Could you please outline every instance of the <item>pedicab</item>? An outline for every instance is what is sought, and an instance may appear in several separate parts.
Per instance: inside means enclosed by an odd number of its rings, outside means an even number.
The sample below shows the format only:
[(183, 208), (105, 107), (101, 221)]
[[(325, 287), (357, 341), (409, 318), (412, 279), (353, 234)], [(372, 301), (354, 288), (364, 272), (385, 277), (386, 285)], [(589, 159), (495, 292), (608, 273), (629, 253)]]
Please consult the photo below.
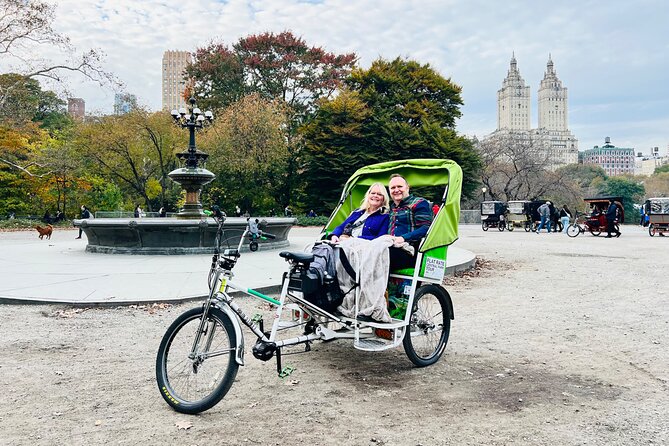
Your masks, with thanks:
[(530, 201), (526, 205), (526, 216), (529, 222), (529, 229), (526, 229), (527, 232), (531, 231), (535, 231), (538, 226), (542, 216), (539, 215), (538, 208), (542, 205), (546, 203), (546, 200), (535, 199)]
[(513, 231), (515, 227), (523, 227), (527, 233), (531, 230), (532, 222), (529, 216), (529, 206), (530, 202), (526, 200), (514, 200), (508, 202), (508, 211), (506, 216), (507, 224), (507, 231)]
[[(454, 317), (452, 299), (442, 286), (449, 246), (458, 239), (462, 170), (454, 161), (438, 159), (418, 159), (379, 163), (359, 169), (347, 181), (338, 204), (332, 213), (321, 237), (326, 238), (328, 233), (345, 220), (352, 210), (358, 207), (368, 187), (376, 181), (385, 184), (393, 173), (401, 174), (413, 186), (444, 186), (440, 208), (427, 233), (418, 246), (414, 268), (389, 272), (388, 307), (392, 322), (360, 321), (357, 314), (361, 285), (359, 281), (354, 286), (356, 314), (348, 318), (329, 308), (320, 307), (305, 298), (306, 273), (315, 259), (313, 252), (282, 252), (278, 254), (288, 262), (288, 270), (284, 273), (280, 296), (276, 299), (236, 283), (231, 272), (241, 255), (242, 244), (248, 239), (249, 229), (244, 232), (237, 247), (221, 250), (221, 241), (225, 239), (225, 216), (217, 215), (218, 228), (209, 280), (210, 292), (204, 303), (180, 315), (168, 328), (160, 344), (156, 360), (156, 380), (163, 399), (175, 410), (182, 413), (195, 414), (211, 408), (224, 398), (235, 380), (239, 366), (245, 363), (244, 353), (245, 345), (242, 325), (248, 327), (256, 339), (252, 352), (255, 358), (266, 362), (276, 357), (276, 370), (280, 377), (288, 376), (293, 369), (282, 366), (282, 349), (303, 344), (305, 353), (315, 341), (349, 340), (353, 348), (368, 351), (381, 351), (402, 345), (409, 360), (417, 367), (429, 366), (440, 360), (449, 338), (451, 321)], [(248, 316), (235, 300), (241, 295), (257, 298), (272, 305), (271, 329), (265, 331), (263, 314)], [(360, 276), (359, 264), (350, 276), (356, 281)], [(325, 241), (321, 242), (336, 251), (342, 248)], [(370, 358), (370, 373), (373, 373), (373, 360)]]
[[(577, 213), (574, 223), (570, 224), (567, 229), (568, 236), (575, 237), (584, 232), (589, 232), (594, 236), (599, 236), (602, 232), (607, 231), (607, 224), (606, 213), (612, 199), (615, 202), (622, 203), (622, 197), (616, 196), (605, 196), (601, 197), (585, 198), (583, 199), (590, 207), (590, 213)], [(614, 222), (614, 228), (615, 232), (619, 232), (619, 222)], [(624, 210), (620, 208), (621, 216), (623, 215)]]
[(500, 231), (504, 231), (506, 224), (506, 216), (507, 208), (506, 203), (499, 201), (485, 201), (481, 203), (481, 219), (483, 232), (492, 227), (496, 227)]
[(669, 198), (665, 197), (648, 198), (644, 205), (644, 210), (649, 220), (648, 231), (650, 236), (654, 236), (656, 233), (663, 237), (665, 232), (669, 231)]

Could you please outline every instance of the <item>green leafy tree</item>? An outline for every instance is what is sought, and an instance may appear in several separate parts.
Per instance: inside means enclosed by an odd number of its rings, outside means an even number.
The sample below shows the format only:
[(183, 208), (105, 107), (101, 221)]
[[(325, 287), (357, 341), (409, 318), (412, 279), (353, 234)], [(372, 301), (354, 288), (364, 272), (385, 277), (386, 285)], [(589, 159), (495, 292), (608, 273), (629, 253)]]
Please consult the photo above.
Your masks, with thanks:
[[(287, 106), (286, 112), (288, 119), (283, 128), (282, 138), (286, 140), (288, 149), (287, 170), (295, 174), (298, 170), (302, 147), (301, 141), (297, 136), (297, 129), (302, 123), (306, 122), (315, 110), (320, 99), (331, 98), (355, 65), (356, 54), (336, 54), (314, 46), (309, 46), (306, 42), (288, 30), (277, 34), (269, 32), (243, 37), (230, 47), (222, 43), (215, 43), (197, 51), (194, 62), (185, 72), (193, 81), (193, 89), (202, 108), (221, 109), (254, 92), (269, 101), (280, 100)], [(296, 175), (281, 175), (281, 183), (277, 189), (278, 199), (285, 205), (292, 201), (296, 184)]]
[(200, 137), (200, 147), (204, 148), (210, 155), (208, 166), (217, 176), (213, 184), (207, 187), (203, 200), (220, 206), (231, 213), (238, 204), (242, 210), (247, 210), (256, 214), (280, 208), (279, 191), (287, 172), (288, 149), (283, 130), (287, 124), (285, 105), (279, 101), (267, 101), (256, 94), (252, 94), (229, 106), (216, 120), (213, 128)]
[(311, 121), (301, 128), (305, 146), (304, 165), (305, 195), (303, 199), (307, 208), (315, 208), (319, 213), (327, 212), (336, 204), (343, 184), (355, 170), (365, 165), (386, 160), (417, 158), (449, 158), (458, 162), (463, 169), (465, 181), (463, 187), (464, 195), (472, 195), (476, 188), (481, 162), (470, 140), (456, 133), (455, 121), (461, 114), (461, 88), (449, 79), (444, 78), (428, 65), (422, 65), (417, 62), (398, 58), (391, 61), (379, 59), (368, 69), (356, 69), (346, 81), (347, 89), (335, 99), (322, 101), (319, 109)]
[[(165, 205), (168, 197), (176, 201), (178, 186), (167, 178), (167, 173), (176, 167), (174, 155), (178, 147), (185, 145), (185, 135), (172, 125), (168, 113), (151, 114), (139, 109), (120, 116), (107, 116), (82, 125), (77, 140), (77, 145), (97, 174), (114, 180), (125, 193), (141, 199), (149, 211), (158, 205), (152, 198), (160, 197), (160, 205)], [(159, 184), (161, 189), (160, 193), (155, 193), (155, 184)]]
[[(631, 178), (621, 177), (609, 177), (601, 186), (600, 193), (611, 196), (620, 196), (624, 199), (622, 203), (627, 215), (633, 208), (633, 203), (640, 203), (643, 199), (645, 192), (644, 185)], [(632, 221), (632, 219), (627, 219), (628, 223)]]

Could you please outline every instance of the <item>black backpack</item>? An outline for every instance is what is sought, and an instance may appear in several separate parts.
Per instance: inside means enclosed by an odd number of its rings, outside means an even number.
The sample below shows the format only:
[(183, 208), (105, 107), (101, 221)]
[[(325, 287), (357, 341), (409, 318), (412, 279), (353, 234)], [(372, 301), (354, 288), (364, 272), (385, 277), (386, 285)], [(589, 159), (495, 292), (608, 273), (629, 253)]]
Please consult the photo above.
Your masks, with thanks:
[(302, 273), (301, 287), (305, 300), (329, 312), (334, 312), (338, 306), (342, 303), (345, 293), (341, 291), (337, 277), (336, 262), (341, 261), (347, 272), (355, 279), (355, 274), (348, 260), (341, 249), (334, 249), (329, 243), (316, 243), (313, 248), (312, 252), (314, 259), (306, 270)]

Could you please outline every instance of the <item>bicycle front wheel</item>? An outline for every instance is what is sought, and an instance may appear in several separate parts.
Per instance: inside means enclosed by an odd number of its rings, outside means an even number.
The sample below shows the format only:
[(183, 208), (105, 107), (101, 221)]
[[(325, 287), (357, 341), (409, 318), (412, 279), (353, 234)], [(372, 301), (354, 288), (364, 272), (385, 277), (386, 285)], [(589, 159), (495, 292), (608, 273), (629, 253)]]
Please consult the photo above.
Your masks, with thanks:
[(410, 323), (406, 330), (403, 345), (408, 358), (418, 367), (428, 366), (438, 361), (445, 349), (450, 333), (450, 314), (447, 302), (448, 297), (445, 290), (437, 285), (431, 284), (420, 287), (416, 293), (410, 318)]
[(567, 228), (567, 235), (570, 237), (575, 237), (579, 235), (581, 231), (579, 226), (575, 224), (570, 224)]
[(160, 344), (156, 361), (156, 378), (161, 395), (174, 410), (181, 413), (194, 414), (210, 409), (224, 397), (233, 383), (239, 366), (235, 360), (236, 336), (233, 323), (228, 316), (219, 309), (211, 307), (201, 331), (200, 327), (203, 315), (203, 308), (194, 308), (180, 315), (168, 328)]

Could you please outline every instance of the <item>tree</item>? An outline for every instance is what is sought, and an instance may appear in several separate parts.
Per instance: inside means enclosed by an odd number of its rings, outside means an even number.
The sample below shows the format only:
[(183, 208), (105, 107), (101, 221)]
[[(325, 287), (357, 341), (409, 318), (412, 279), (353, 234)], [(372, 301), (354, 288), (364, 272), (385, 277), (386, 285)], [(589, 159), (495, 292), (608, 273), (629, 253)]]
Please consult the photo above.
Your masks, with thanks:
[(309, 47), (304, 40), (295, 36), (289, 30), (278, 34), (267, 32), (242, 38), (229, 49), (224, 43), (213, 43), (207, 47), (198, 49), (195, 55), (194, 63), (187, 68), (186, 73), (194, 81), (193, 88), (196, 93), (201, 107), (220, 109), (237, 101), (247, 94), (256, 93), (267, 100), (283, 100), (298, 117), (303, 118), (306, 113), (313, 110), (316, 102), (321, 98), (330, 98), (354, 66), (356, 55), (352, 53), (339, 55), (328, 52), (319, 47)]
[[(143, 200), (148, 211), (154, 208), (153, 198), (160, 197), (160, 205), (165, 205), (166, 197), (179, 188), (172, 182), (167, 180), (166, 174), (176, 166), (174, 156), (178, 146), (185, 143), (185, 135), (181, 135), (171, 123), (171, 119), (168, 114), (163, 112), (151, 114), (141, 110), (135, 110), (124, 115), (103, 117), (96, 121), (83, 124), (77, 138), (77, 144), (84, 156), (88, 158), (98, 174), (113, 179), (121, 187)], [(159, 185), (158, 193), (153, 193), (156, 185)], [(176, 197), (171, 197), (176, 202)]]
[(214, 204), (218, 204), (227, 211), (232, 211), (236, 205), (251, 212), (265, 211), (281, 208), (280, 188), (288, 174), (287, 168), (288, 150), (283, 130), (287, 124), (286, 107), (281, 101), (268, 101), (255, 94), (250, 94), (225, 109), (218, 117), (213, 127), (200, 138), (200, 144), (210, 155), (208, 166), (217, 176), (213, 184), (207, 187), (207, 198)]
[(624, 209), (628, 212), (633, 209), (633, 204), (641, 202), (645, 193), (644, 185), (632, 178), (618, 177), (609, 177), (603, 184), (599, 192), (604, 195), (613, 196), (619, 196), (623, 198), (622, 202)]
[[(26, 79), (42, 77), (59, 82), (63, 82), (63, 73), (76, 72), (101, 84), (110, 85), (120, 85), (113, 75), (101, 69), (101, 54), (93, 49), (78, 55), (67, 37), (56, 31), (53, 26), (55, 15), (55, 6), (39, 0), (0, 0), (0, 54), (7, 63), (17, 63), (20, 68), (17, 72)], [(35, 56), (45, 47), (58, 50), (68, 61), (55, 61)], [(5, 102), (12, 89), (12, 85), (0, 88), (0, 107)]]
[(473, 148), (472, 142), (455, 132), (455, 120), (460, 116), (461, 88), (435, 71), (428, 65), (398, 58), (391, 61), (377, 59), (368, 70), (356, 69), (346, 81), (347, 89), (334, 99), (321, 101), (314, 118), (300, 130), (305, 141), (304, 171), (306, 207), (326, 212), (336, 204), (342, 186), (350, 174), (362, 166), (384, 160), (416, 158), (450, 158), (459, 163), (464, 173), (463, 193), (472, 196), (477, 184), (476, 180), (480, 166), (480, 158)]

